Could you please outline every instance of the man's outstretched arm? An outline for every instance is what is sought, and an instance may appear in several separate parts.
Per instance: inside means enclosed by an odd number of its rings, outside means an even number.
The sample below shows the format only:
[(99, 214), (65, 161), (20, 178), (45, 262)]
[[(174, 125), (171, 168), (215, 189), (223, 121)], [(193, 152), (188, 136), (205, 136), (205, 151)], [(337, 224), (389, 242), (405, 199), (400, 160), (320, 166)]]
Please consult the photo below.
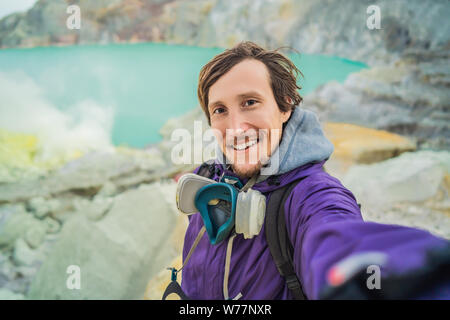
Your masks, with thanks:
[[(298, 185), (286, 203), (285, 209), (288, 233), (294, 247), (294, 264), (303, 286), (303, 290), (310, 299), (329, 298), (418, 298), (422, 297), (429, 298), (448, 298), (450, 284), (448, 276), (449, 272), (442, 272), (450, 263), (449, 241), (433, 235), (427, 231), (403, 226), (383, 224), (363, 221), (357, 202), (352, 193), (340, 184), (338, 180), (324, 173), (314, 177), (310, 177)], [(436, 282), (436, 278), (441, 276), (440, 281)]]

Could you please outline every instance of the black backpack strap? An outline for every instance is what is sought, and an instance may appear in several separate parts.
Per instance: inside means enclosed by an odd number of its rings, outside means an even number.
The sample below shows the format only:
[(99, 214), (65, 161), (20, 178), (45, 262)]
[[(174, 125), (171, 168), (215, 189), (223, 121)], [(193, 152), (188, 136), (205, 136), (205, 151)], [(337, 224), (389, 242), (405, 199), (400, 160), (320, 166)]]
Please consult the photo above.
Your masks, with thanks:
[(181, 300), (190, 300), (190, 299), (183, 291), (181, 287), (177, 281), (172, 280), (169, 284), (165, 290), (164, 294), (163, 292), (162, 300), (166, 300), (166, 299), (169, 295), (173, 293), (178, 295), (179, 296)]
[(198, 172), (196, 173), (199, 175), (208, 178), (210, 178), (214, 176), (215, 165), (213, 164), (215, 163), (214, 158), (203, 163), (202, 164), (199, 168)]
[(294, 188), (301, 180), (297, 180), (274, 191), (271, 195), (269, 199), (266, 212), (265, 231), (266, 238), (271, 254), (279, 272), (285, 279), (289, 289), (296, 300), (304, 300), (307, 298), (304, 294), (299, 280), (296, 274), (293, 264), (293, 247), (287, 233), (285, 215), (284, 205), (288, 197)]

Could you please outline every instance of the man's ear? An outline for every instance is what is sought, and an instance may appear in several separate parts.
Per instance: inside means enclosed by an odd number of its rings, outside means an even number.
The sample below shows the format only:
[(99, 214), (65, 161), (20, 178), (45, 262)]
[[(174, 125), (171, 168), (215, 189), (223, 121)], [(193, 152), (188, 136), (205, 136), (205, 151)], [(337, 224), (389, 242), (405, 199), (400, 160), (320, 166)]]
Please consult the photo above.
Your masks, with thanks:
[(285, 123), (288, 121), (292, 113), (292, 110), (288, 110), (290, 111), (282, 112), (282, 122)]
[(287, 96), (285, 96), (285, 100), (287, 103), (292, 105), (293, 103), (293, 101), (291, 97)]
[[(292, 111), (292, 109), (288, 110), (290, 111), (282, 112), (282, 120), (284, 124), (290, 118)], [(293, 103), (293, 101), (291, 97), (287, 96), (285, 96), (285, 100), (288, 104), (292, 105)]]

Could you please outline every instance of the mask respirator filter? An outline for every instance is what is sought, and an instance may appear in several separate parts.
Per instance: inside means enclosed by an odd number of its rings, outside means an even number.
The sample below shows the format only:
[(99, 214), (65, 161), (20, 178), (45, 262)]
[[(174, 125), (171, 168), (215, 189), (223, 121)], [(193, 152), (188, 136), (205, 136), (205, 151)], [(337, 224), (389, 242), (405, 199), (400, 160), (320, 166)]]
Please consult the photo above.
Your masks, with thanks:
[(266, 207), (266, 197), (256, 190), (250, 189), (247, 192), (239, 192), (236, 207), (236, 221), (235, 223), (236, 233), (244, 234), (243, 235), (245, 239), (249, 239), (256, 235), (258, 235), (263, 225)]

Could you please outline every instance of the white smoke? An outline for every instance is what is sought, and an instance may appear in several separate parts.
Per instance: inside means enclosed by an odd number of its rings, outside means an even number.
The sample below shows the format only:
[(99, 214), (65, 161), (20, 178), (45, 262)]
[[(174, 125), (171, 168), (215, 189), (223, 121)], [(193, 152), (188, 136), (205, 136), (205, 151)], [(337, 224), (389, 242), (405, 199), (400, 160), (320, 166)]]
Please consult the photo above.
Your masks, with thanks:
[(82, 101), (66, 110), (62, 111), (46, 99), (42, 90), (30, 77), (21, 72), (9, 73), (0, 73), (0, 128), (6, 129), (15, 132), (31, 134), (35, 135), (39, 141), (37, 159), (44, 161), (55, 157), (64, 158), (75, 152), (86, 152), (90, 150), (107, 149), (112, 149), (111, 134), (114, 118), (113, 108), (101, 106), (94, 102), (89, 100)]

